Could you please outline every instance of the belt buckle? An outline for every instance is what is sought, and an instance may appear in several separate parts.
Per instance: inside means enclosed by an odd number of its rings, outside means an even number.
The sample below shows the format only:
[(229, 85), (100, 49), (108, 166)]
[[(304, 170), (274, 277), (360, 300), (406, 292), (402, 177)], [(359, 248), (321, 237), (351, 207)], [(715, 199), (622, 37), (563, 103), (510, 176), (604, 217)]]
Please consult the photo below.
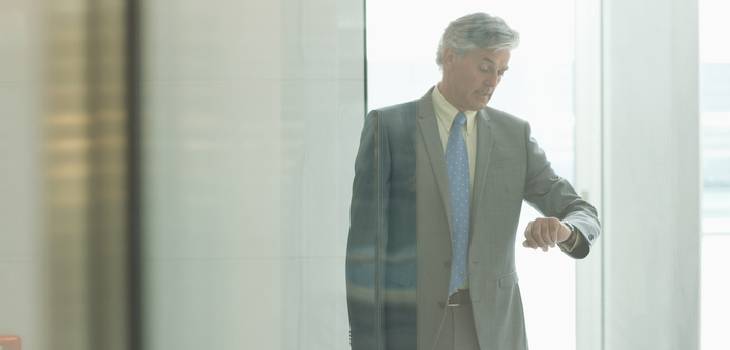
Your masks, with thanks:
[[(449, 296), (447, 304), (448, 307), (459, 307), (464, 305), (466, 305), (461, 303), (461, 299), (465, 298), (464, 297), (464, 289), (458, 289), (455, 293), (450, 296)], [(453, 296), (453, 301), (452, 299)]]

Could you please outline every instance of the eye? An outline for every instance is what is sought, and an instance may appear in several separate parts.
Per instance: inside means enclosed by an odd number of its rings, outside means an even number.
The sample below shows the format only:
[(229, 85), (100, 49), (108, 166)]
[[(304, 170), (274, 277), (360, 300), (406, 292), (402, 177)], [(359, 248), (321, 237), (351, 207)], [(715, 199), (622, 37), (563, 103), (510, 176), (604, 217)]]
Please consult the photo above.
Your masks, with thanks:
[(495, 71), (495, 67), (493, 65), (486, 63), (482, 63), (479, 67), (480, 70), (485, 73), (490, 73)]

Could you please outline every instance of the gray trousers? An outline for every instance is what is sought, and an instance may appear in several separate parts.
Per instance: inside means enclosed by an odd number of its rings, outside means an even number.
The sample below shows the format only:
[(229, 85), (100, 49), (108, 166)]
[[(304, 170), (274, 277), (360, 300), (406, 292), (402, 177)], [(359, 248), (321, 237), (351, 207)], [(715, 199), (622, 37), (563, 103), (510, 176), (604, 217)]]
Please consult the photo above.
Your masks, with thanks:
[(447, 306), (444, 320), (436, 343), (432, 350), (479, 350), (478, 338), (477, 338), (472, 308), (472, 305), (463, 305), (459, 306)]

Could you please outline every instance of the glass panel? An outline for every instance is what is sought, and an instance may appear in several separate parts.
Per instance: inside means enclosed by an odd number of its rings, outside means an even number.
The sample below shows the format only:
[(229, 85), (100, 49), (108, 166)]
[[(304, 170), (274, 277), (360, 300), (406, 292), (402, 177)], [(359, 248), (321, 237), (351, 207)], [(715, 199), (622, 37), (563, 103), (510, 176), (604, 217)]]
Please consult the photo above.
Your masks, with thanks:
[(730, 24), (727, 20), (727, 3), (721, 0), (700, 0), (700, 65), (701, 81), (700, 88), (701, 109), (703, 194), (702, 199), (702, 221), (703, 229), (701, 285), (701, 346), (703, 350), (725, 349), (727, 326), (730, 322), (730, 302), (727, 297), (730, 293), (727, 282), (727, 268), (730, 264), (730, 255), (726, 254), (730, 247), (730, 47), (724, 43), (723, 36), (730, 31)]
[(701, 326), (701, 350), (718, 350), (725, 349), (727, 344), (727, 326), (730, 322), (730, 306), (726, 298), (730, 295), (730, 286), (727, 282), (728, 273), (727, 269), (730, 263), (727, 252), (730, 245), (730, 234), (720, 236), (704, 236), (702, 244), (702, 259)]
[(144, 256), (144, 340), (146, 349), (295, 349), (340, 350), (349, 346), (345, 287), (345, 253), (354, 161), (363, 119), (364, 104), (363, 53), (363, 5), (361, 1), (211, 1), (143, 1), (143, 84)]
[(127, 151), (129, 107), (126, 103), (129, 84), (126, 29), (127, 1), (113, 0), (98, 2), (82, 0), (36, 1), (12, 0), (0, 2), (0, 153), (0, 297), (0, 349), (71, 349), (75, 350), (98, 349), (120, 350), (129, 348), (129, 327), (130, 322), (128, 252), (128, 202), (129, 196)]
[(42, 80), (44, 104), (43, 108), (44, 162), (44, 250), (46, 254), (48, 331), (49, 347), (84, 349), (106, 348), (115, 350), (128, 348), (128, 298), (127, 249), (128, 229), (127, 202), (130, 189), (127, 185), (127, 145), (128, 109), (126, 95), (127, 90), (125, 21), (126, 5), (123, 1), (108, 1), (94, 3), (78, 0), (41, 2), (43, 22), (50, 24), (44, 31)]

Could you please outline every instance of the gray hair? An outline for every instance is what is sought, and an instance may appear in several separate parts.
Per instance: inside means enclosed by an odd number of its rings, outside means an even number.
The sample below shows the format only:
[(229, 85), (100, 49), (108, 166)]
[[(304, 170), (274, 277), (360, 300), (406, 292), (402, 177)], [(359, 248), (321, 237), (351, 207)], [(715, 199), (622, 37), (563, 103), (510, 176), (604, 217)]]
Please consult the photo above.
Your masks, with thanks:
[(458, 55), (462, 55), (468, 51), (474, 49), (513, 49), (517, 47), (519, 43), (519, 33), (508, 26), (503, 19), (483, 13), (474, 13), (459, 18), (450, 23), (444, 32), (439, 44), (437, 53), (436, 62), (439, 66), (442, 66), (444, 53), (448, 48), (454, 49)]

